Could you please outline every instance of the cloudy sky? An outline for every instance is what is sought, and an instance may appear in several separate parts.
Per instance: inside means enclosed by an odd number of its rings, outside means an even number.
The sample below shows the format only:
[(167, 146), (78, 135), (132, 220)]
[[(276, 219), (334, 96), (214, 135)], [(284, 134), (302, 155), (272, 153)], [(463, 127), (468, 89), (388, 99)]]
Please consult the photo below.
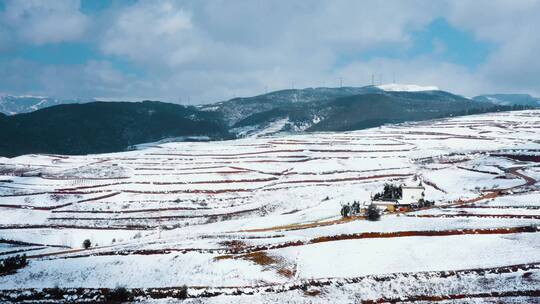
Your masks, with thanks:
[(207, 0), (182, 1), (108, 0), (0, 0), (0, 93), (41, 95), (70, 98), (143, 99), (149, 98), (184, 103), (205, 103), (292, 87), (338, 86), (341, 78), (346, 86), (361, 86), (370, 84), (374, 73), (376, 82), (393, 82), (432, 85), (467, 96), (485, 93), (516, 92), (540, 95), (540, 34), (540, 1), (528, 0), (381, 1), (341, 0)]

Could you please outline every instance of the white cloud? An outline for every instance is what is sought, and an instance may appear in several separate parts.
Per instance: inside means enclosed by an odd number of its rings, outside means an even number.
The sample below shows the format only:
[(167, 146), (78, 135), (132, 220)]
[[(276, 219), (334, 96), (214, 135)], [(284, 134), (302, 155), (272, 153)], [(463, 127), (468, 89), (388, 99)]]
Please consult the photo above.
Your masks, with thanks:
[[(465, 95), (499, 91), (518, 91), (540, 93), (536, 80), (540, 77), (540, 64), (536, 59), (540, 44), (540, 37), (535, 32), (540, 26), (540, 1), (526, 0), (431, 1), (425, 0), (395, 1), (318, 0), (308, 1), (225, 0), (198, 1), (141, 0), (132, 4), (114, 4), (107, 10), (91, 17), (81, 14), (78, 1), (8, 1), (0, 23), (0, 50), (14, 41), (37, 44), (84, 40), (93, 42), (104, 56), (80, 65), (52, 65), (32, 63), (31, 73), (5, 64), (3, 68), (21, 76), (3, 74), (10, 79), (18, 79), (27, 85), (11, 82), (12, 86), (21, 90), (26, 87), (45, 95), (68, 95), (116, 97), (135, 96), (174, 101), (211, 102), (238, 96), (254, 95), (265, 91), (294, 87), (323, 86), (336, 86), (342, 76), (346, 85), (363, 85), (371, 83), (371, 73), (382, 74), (384, 82), (390, 82), (394, 72), (399, 82), (433, 85)], [(422, 29), (439, 17), (447, 19), (455, 28), (472, 33), (479, 41), (493, 43), (496, 47), (483, 62), (473, 68), (445, 62), (441, 54), (446, 47), (444, 39), (433, 39), (434, 53), (400, 60), (371, 55), (369, 60), (361, 59), (364, 52), (392, 48), (403, 50), (412, 46), (411, 34)], [(117, 70), (111, 62), (119, 60), (129, 62), (143, 72), (136, 76)]]
[(231, 97), (235, 95), (247, 95), (259, 93), (266, 87), (270, 89), (289, 88), (294, 81), (296, 87), (321, 85), (331, 77), (337, 60), (341, 55), (353, 55), (369, 49), (390, 44), (406, 46), (410, 43), (410, 31), (424, 26), (431, 21), (438, 6), (431, 1), (391, 2), (365, 1), (309, 1), (239, 1), (233, 3), (226, 1), (197, 1), (180, 3), (175, 1), (140, 1), (134, 5), (119, 11), (100, 43), (103, 53), (128, 58), (151, 74), (154, 91), (157, 96), (175, 99), (189, 95), (200, 101), (212, 101)]
[(540, 63), (537, 59), (540, 48), (540, 37), (537, 32), (540, 27), (540, 1), (534, 0), (507, 1), (503, 0), (480, 0), (478, 1), (453, 1), (450, 6), (447, 17), (454, 26), (471, 31), (478, 39), (494, 43), (497, 48), (487, 57), (485, 62), (478, 69), (478, 77), (487, 83), (487, 90), (494, 92), (520, 92), (540, 95), (540, 85), (536, 79), (540, 79)]
[(5, 10), (1, 15), (1, 23), (8, 27), (13, 31), (17, 33), (17, 37), (24, 42), (39, 45), (43, 44), (77, 40), (83, 35), (88, 26), (89, 21), (87, 17), (79, 11), (79, 2), (70, 0), (34, 0), (20, 1), (12, 0), (5, 3)]
[(136, 62), (151, 64), (170, 64), (186, 62), (195, 56), (198, 50), (193, 40), (198, 38), (192, 33), (191, 15), (171, 2), (163, 2), (153, 1), (138, 3), (120, 12), (107, 31), (101, 41), (101, 48), (107, 54), (112, 55), (125, 56)]

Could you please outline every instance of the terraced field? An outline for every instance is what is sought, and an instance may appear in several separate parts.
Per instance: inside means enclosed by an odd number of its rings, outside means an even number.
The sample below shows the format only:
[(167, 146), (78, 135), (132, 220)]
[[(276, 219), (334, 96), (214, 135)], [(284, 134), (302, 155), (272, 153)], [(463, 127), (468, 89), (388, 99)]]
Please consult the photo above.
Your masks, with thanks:
[[(29, 265), (13, 274), (0, 275), (0, 301), (51, 299), (58, 286), (66, 298), (82, 302), (104, 301), (107, 291), (123, 285), (140, 301), (168, 302), (185, 295), (180, 292), (187, 285), (187, 303), (286, 303), (367, 302), (376, 303), (405, 301), (444, 302), (523, 302), (540, 301), (540, 122), (540, 110), (470, 116), (389, 126), (353, 132), (263, 137), (220, 142), (149, 144), (129, 152), (82, 156), (30, 155), (0, 160), (0, 258), (25, 253), (30, 259)], [(426, 198), (436, 202), (435, 207), (384, 214), (379, 222), (368, 221), (362, 216), (343, 218), (339, 215), (341, 204), (356, 200), (368, 205), (371, 195), (381, 190), (385, 183), (417, 183), (421, 180), (426, 186)], [(86, 238), (93, 244), (88, 250), (81, 247)]]

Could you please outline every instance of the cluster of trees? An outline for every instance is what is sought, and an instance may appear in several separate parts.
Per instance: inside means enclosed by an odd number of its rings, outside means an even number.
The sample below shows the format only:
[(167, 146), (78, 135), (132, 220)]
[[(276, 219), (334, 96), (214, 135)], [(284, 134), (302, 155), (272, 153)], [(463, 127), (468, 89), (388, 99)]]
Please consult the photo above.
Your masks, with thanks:
[(394, 200), (401, 199), (402, 197), (402, 187), (391, 184), (385, 184), (384, 187), (383, 192), (377, 193), (373, 196), (373, 200)]
[[(352, 205), (348, 204), (342, 205), (341, 211), (341, 215), (344, 217), (348, 217), (354, 215), (359, 215), (361, 211), (360, 207), (360, 203), (356, 201), (354, 201)], [(364, 214), (365, 217), (369, 220), (374, 221), (379, 220), (381, 215), (380, 212), (377, 207), (373, 204), (371, 204), (366, 210)]]
[(29, 264), (28, 263), (27, 258), (25, 254), (21, 255), (17, 255), (5, 258), (5, 259), (0, 260), (0, 274), (11, 273), (17, 269), (19, 269), (24, 267)]
[(342, 205), (341, 212), (340, 212), (343, 217), (348, 217), (354, 215), (358, 215), (360, 212), (360, 203), (356, 201), (354, 201), (352, 205), (348, 203), (344, 205)]
[(367, 208), (365, 216), (368, 220), (373, 221), (377, 221), (380, 219), (381, 215), (377, 207), (373, 204), (372, 204)]

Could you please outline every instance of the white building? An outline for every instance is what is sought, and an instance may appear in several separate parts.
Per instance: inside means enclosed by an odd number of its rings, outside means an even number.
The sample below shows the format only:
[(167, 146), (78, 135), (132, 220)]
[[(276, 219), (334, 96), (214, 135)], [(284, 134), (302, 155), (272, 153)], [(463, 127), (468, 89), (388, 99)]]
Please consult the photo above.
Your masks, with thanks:
[(401, 185), (402, 193), (402, 198), (394, 200), (372, 200), (371, 203), (382, 209), (385, 209), (392, 212), (402, 207), (408, 208), (418, 204), (421, 199), (422, 201), (425, 197), (425, 188), (421, 183), (417, 186)]
[(403, 185), (402, 188), (402, 199), (398, 201), (400, 205), (407, 205), (414, 204), (418, 203), (419, 200), (424, 199), (425, 195), (425, 189), (422, 185), (416, 186), (407, 186)]

